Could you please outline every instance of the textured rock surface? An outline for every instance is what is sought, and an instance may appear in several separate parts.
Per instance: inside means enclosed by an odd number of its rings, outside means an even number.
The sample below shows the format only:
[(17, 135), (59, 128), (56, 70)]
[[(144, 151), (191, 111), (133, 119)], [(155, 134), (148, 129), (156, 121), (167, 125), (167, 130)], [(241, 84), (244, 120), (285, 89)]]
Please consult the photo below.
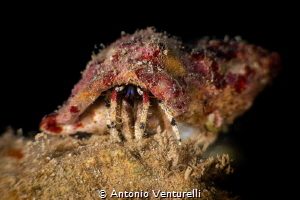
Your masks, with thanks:
[(164, 192), (192, 192), (194, 188), (201, 193), (202, 199), (238, 199), (229, 192), (217, 187), (223, 177), (233, 172), (228, 154), (213, 158), (203, 159), (201, 150), (190, 141), (179, 147), (176, 140), (164, 133), (160, 133), (152, 139), (145, 139), (142, 143), (126, 142), (122, 145), (110, 142), (109, 137), (105, 136), (95, 135), (87, 139), (79, 139), (67, 136), (61, 137), (50, 136), (42, 133), (37, 135), (34, 141), (27, 141), (8, 132), (1, 137), (0, 175), (0, 194), (2, 199), (98, 199), (101, 190), (106, 190), (107, 198), (111, 199), (116, 196), (109, 197), (114, 192), (138, 192), (149, 193), (149, 198), (143, 199), (156, 199), (153, 190), (157, 196), (159, 191)]

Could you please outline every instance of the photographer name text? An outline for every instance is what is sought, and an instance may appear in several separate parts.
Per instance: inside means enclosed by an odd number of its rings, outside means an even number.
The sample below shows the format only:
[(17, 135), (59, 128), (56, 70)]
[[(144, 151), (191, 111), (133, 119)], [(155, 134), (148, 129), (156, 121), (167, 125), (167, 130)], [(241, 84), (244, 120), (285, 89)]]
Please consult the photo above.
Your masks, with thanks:
[(201, 198), (201, 190), (195, 189), (191, 190), (193, 191), (182, 192), (174, 191), (163, 191), (159, 190), (157, 191), (153, 190), (150, 192), (145, 191), (141, 190), (139, 192), (125, 191), (120, 192), (120, 191), (113, 190), (109, 193), (104, 190), (98, 190), (99, 196), (99, 197), (103, 199), (106, 198), (145, 198), (151, 197), (160, 198)]

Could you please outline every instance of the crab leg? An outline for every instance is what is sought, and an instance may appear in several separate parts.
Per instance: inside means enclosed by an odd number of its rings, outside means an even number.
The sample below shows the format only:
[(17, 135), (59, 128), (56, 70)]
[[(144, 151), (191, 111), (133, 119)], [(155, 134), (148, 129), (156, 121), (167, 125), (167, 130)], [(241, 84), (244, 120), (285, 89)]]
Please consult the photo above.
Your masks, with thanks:
[(107, 108), (106, 115), (106, 124), (108, 129), (110, 130), (110, 123), (111, 125), (110, 116), (110, 112), (111, 102), (110, 104), (111, 97), (111, 93), (109, 89), (107, 92), (106, 90), (105, 103), (106, 103), (105, 106)]
[(177, 125), (175, 120), (171, 114), (169, 110), (162, 101), (163, 100), (158, 100), (159, 105), (162, 110), (163, 110), (167, 117), (170, 122), (170, 123), (172, 127), (172, 129), (176, 136), (180, 146), (181, 144), (181, 138)]
[(127, 140), (129, 140), (133, 139), (133, 130), (134, 118), (131, 116), (135, 115), (133, 113), (132, 107), (129, 104), (125, 99), (122, 99), (121, 111), (122, 127), (122, 133), (126, 139)]
[(142, 138), (143, 137), (146, 126), (146, 124), (147, 116), (150, 104), (149, 97), (147, 92), (143, 92), (142, 90), (138, 88), (137, 90), (140, 95), (142, 95), (142, 106), (139, 105), (138, 108), (137, 114), (138, 118), (135, 123), (135, 138), (138, 140)]
[(110, 105), (106, 107), (108, 107), (107, 122), (107, 126), (109, 129), (112, 141), (113, 140), (119, 142), (121, 142), (121, 140), (118, 134), (117, 127), (117, 92), (116, 90), (113, 90), (111, 94), (110, 103)]

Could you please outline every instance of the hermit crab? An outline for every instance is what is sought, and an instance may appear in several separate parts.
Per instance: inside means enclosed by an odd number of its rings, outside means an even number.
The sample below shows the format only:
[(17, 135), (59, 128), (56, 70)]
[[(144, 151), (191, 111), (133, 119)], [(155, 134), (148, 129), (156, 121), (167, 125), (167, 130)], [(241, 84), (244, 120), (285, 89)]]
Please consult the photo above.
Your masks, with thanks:
[(158, 128), (176, 136), (181, 145), (180, 127), (189, 127), (193, 135), (207, 135), (218, 132), (226, 125), (232, 123), (234, 119), (244, 113), (252, 104), (254, 98), (273, 78), (280, 67), (280, 58), (277, 53), (268, 51), (258, 46), (249, 44), (237, 37), (232, 39), (226, 37), (222, 40), (204, 38), (191, 45), (181, 43), (178, 39), (169, 36), (165, 33), (158, 33), (152, 28), (136, 31), (133, 35), (126, 34), (96, 55), (92, 55), (92, 60), (88, 63), (80, 81), (75, 85), (69, 98), (58, 110), (44, 117), (39, 128), (48, 134), (74, 134), (78, 132), (101, 134), (109, 132), (112, 139), (118, 142), (126, 140), (140, 140), (144, 137), (150, 137), (157, 133)]

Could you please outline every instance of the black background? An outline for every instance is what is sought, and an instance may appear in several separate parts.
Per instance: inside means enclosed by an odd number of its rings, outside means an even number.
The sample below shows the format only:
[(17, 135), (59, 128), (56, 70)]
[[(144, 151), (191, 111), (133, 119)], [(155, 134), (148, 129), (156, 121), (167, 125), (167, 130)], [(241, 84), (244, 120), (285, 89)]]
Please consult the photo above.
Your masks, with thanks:
[(249, 42), (262, 46), (270, 50), (279, 52), (282, 58), (283, 69), (271, 87), (263, 91), (256, 99), (254, 105), (244, 116), (237, 119), (235, 124), (231, 126), (229, 135), (244, 157), (244, 163), (237, 168), (235, 174), (223, 185), (237, 194), (243, 195), (244, 199), (252, 197), (262, 198), (267, 197), (285, 196), (294, 192), (294, 188), (299, 184), (298, 167), (300, 163), (298, 146), (299, 124), (299, 99), (296, 95), (299, 91), (299, 37), (295, 30), (299, 24), (297, 13), (293, 11), (293, 5), (267, 5), (263, 6), (259, 4), (243, 5), (230, 4), (226, 5), (178, 4), (168, 4), (164, 7), (153, 2), (144, 2), (145, 6), (130, 4), (125, 6), (114, 2), (115, 5), (89, 5), (85, 7), (78, 5), (76, 9), (59, 5), (26, 5), (26, 8), (21, 5), (2, 8), (8, 12), (1, 18), (1, 92), (1, 99), (0, 123), (1, 133), (9, 125), (16, 129), (22, 128), (25, 135), (38, 132), (39, 122), (43, 116), (53, 111), (67, 99), (74, 85), (81, 77), (80, 71), (84, 70), (86, 64), (89, 60), (95, 45), (102, 43), (107, 45), (119, 38), (121, 30), (131, 34), (138, 29), (143, 29), (149, 26), (153, 26), (159, 31), (167, 31), (170, 35), (178, 36), (185, 42), (206, 36), (215, 36), (222, 39), (226, 35), (233, 37), (238, 35)]

